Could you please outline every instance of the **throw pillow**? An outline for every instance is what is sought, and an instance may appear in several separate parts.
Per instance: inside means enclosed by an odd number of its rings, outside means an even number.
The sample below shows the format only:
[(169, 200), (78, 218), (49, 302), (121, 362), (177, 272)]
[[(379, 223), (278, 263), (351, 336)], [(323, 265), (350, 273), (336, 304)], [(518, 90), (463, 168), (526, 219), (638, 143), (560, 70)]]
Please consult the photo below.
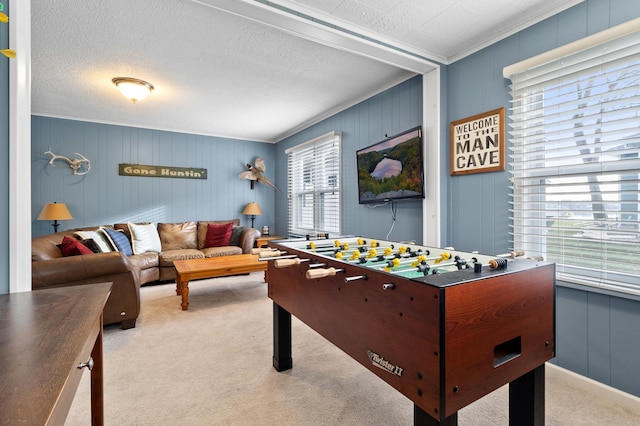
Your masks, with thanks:
[(95, 231), (76, 231), (74, 234), (82, 240), (92, 239), (100, 248), (101, 252), (109, 252), (114, 251), (113, 247), (110, 242), (105, 236), (104, 233), (99, 232)]
[(232, 233), (229, 245), (234, 246), (240, 246), (240, 238), (242, 234), (246, 228), (242, 226), (236, 226), (234, 225), (232, 229)]
[(156, 252), (158, 253), (162, 251), (161, 243), (157, 229), (154, 223), (141, 225), (128, 222), (128, 226), (130, 231), (131, 237), (132, 247), (134, 254), (139, 254), (147, 252)]
[(109, 240), (111, 244), (115, 247), (117, 251), (121, 252), (127, 256), (133, 255), (132, 247), (127, 237), (123, 232), (104, 227), (100, 227), (100, 229)]
[(187, 222), (173, 223), (158, 223), (157, 226), (158, 235), (159, 235), (163, 251), (166, 251), (180, 249), (197, 249), (197, 227), (196, 222), (192, 221)]
[(207, 233), (204, 246), (205, 248), (212, 247), (217, 247), (228, 246), (230, 242), (232, 231), (233, 223), (221, 224), (216, 224), (210, 223), (207, 227)]
[(83, 239), (79, 241), (88, 248), (94, 253), (102, 253), (102, 251), (99, 245), (95, 240), (91, 239)]
[(93, 254), (93, 252), (79, 241), (69, 237), (65, 236), (60, 244), (60, 248), (62, 252), (64, 257), (89, 254)]

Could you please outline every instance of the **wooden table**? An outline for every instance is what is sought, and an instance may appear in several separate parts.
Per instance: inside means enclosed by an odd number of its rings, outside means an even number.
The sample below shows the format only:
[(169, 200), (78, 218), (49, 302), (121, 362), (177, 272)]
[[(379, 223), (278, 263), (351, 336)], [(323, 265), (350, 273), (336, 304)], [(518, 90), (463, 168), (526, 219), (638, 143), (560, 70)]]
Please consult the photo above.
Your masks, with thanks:
[(91, 369), (91, 404), (93, 425), (104, 424), (103, 395), (102, 312), (111, 290), (112, 283), (95, 284), (46, 289), (0, 296), (0, 422), (4, 424), (47, 425), (60, 425), (64, 423), (85, 367)]
[(288, 237), (274, 235), (272, 236), (261, 236), (257, 238), (256, 239), (256, 244), (257, 248), (261, 248), (269, 242), (269, 241), (280, 240), (286, 239)]
[(215, 257), (200, 259), (179, 260), (174, 261), (177, 275), (176, 280), (176, 294), (182, 296), (181, 306), (183, 310), (187, 310), (189, 303), (188, 301), (189, 289), (188, 285), (190, 280), (235, 275), (259, 271), (265, 271), (265, 282), (268, 262), (258, 260), (259, 255), (247, 254)]

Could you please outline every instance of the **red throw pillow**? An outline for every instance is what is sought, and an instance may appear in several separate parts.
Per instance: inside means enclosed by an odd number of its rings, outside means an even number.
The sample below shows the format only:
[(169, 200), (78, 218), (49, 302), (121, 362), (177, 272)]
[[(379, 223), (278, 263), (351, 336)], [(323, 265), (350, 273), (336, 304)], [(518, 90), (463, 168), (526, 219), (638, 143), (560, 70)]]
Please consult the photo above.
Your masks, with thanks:
[(93, 254), (93, 252), (79, 241), (69, 237), (65, 236), (60, 244), (60, 248), (62, 252), (64, 257), (71, 256), (80, 255)]
[(232, 233), (233, 222), (225, 224), (214, 224), (212, 223), (208, 224), (204, 247), (206, 248), (211, 247), (216, 247), (229, 246)]

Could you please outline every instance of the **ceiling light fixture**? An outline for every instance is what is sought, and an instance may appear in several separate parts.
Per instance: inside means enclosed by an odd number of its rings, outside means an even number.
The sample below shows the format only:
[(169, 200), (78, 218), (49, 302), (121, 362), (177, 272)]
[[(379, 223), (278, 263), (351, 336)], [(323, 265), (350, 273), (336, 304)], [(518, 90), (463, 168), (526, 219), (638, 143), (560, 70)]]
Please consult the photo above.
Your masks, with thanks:
[(145, 81), (139, 79), (126, 77), (118, 77), (111, 80), (116, 85), (123, 95), (134, 103), (147, 97), (150, 92), (154, 89), (153, 85)]

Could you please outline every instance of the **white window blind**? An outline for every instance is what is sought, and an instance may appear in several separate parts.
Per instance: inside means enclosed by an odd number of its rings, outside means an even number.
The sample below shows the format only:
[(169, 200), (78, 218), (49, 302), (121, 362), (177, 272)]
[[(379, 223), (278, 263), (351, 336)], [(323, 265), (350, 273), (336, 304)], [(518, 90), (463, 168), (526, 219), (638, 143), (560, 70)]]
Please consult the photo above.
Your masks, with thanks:
[(318, 233), (341, 234), (341, 197), (340, 193), (341, 183), (341, 156), (340, 152), (341, 138), (341, 132), (334, 131), (317, 138), (286, 150), (288, 157), (288, 178), (289, 236), (297, 236), (314, 235)]
[(558, 279), (640, 295), (640, 231), (639, 227), (640, 177), (640, 32), (635, 32), (511, 75), (512, 107), (510, 111), (512, 147), (511, 151), (513, 238), (514, 247), (524, 249), (528, 255), (538, 255), (557, 264)]

